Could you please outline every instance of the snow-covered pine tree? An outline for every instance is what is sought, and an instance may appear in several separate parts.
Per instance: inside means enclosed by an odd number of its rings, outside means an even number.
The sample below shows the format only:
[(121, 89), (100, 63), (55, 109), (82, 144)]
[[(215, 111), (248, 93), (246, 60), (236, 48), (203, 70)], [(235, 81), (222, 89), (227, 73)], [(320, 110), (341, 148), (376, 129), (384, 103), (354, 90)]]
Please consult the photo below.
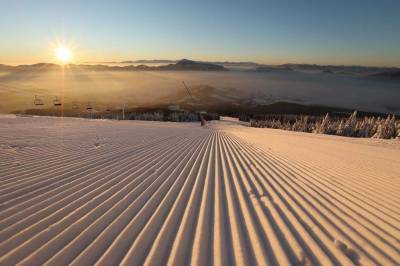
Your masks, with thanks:
[(329, 128), (330, 126), (330, 118), (329, 113), (327, 113), (321, 122), (317, 123), (315, 130), (315, 133), (322, 134), (329, 134), (330, 132)]
[(355, 110), (352, 114), (347, 120), (344, 125), (343, 131), (343, 135), (346, 136), (352, 136), (355, 134), (356, 130), (357, 120), (356, 115), (357, 117), (357, 110)]

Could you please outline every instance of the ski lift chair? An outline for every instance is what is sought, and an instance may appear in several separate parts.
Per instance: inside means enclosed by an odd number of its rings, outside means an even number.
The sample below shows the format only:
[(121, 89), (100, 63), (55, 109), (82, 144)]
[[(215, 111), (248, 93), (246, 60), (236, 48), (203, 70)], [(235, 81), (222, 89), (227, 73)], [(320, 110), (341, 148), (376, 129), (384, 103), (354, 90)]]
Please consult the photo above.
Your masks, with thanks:
[(93, 108), (90, 102), (88, 102), (86, 108), (86, 110), (92, 110)]
[(37, 96), (39, 95), (34, 95), (34, 102), (33, 102), (35, 106), (43, 106), (44, 104), (42, 100)]
[(53, 105), (57, 107), (62, 105), (61, 101), (59, 100), (57, 96), (55, 96), (55, 99), (53, 101)]

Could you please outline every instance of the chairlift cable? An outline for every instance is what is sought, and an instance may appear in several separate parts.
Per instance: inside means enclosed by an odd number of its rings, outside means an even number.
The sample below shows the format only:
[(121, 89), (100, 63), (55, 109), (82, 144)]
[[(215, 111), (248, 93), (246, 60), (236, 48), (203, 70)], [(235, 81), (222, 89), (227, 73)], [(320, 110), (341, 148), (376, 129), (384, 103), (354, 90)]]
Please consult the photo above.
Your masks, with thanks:
[(195, 103), (195, 100), (190, 92), (189, 88), (187, 86), (183, 80), (182, 82), (188, 94)]

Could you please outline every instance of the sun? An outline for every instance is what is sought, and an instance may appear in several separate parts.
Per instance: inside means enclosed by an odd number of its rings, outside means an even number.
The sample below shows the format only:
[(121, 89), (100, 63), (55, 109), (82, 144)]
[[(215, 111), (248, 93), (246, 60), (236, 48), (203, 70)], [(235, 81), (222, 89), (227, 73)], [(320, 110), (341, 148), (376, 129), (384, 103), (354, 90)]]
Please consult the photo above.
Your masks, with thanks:
[(55, 49), (55, 55), (58, 60), (63, 64), (65, 64), (71, 61), (72, 55), (71, 51), (68, 47), (64, 46), (60, 46)]

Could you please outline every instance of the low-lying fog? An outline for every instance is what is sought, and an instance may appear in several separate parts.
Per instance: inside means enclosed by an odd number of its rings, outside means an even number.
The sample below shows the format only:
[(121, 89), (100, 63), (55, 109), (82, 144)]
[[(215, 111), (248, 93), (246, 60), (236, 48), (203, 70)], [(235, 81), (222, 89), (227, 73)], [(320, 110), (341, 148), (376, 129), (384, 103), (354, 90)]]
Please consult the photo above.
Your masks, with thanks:
[[(64, 94), (65, 106), (74, 102), (83, 105), (90, 101), (95, 108), (116, 107), (126, 104), (130, 106), (141, 106), (149, 104), (155, 104), (184, 89), (182, 84), (184, 80), (189, 87), (207, 85), (220, 89), (233, 88), (237, 89), (237, 97), (246, 98), (252, 97), (261, 102), (288, 101), (306, 104), (318, 104), (362, 110), (400, 114), (400, 82), (363, 77), (349, 76), (327, 73), (306, 73), (294, 71), (275, 71), (263, 73), (248, 71), (233, 70), (228, 72), (174, 71), (134, 71), (130, 72), (114, 71), (107, 72), (101, 71), (70, 71), (66, 70), (64, 76), (61, 71), (26, 73), (0, 73), (0, 112), (5, 113), (17, 110), (33, 108), (33, 98), (35, 94), (39, 95), (46, 105), (50, 107), (55, 96), (61, 98)], [(174, 104), (175, 99), (169, 98), (170, 104)]]

